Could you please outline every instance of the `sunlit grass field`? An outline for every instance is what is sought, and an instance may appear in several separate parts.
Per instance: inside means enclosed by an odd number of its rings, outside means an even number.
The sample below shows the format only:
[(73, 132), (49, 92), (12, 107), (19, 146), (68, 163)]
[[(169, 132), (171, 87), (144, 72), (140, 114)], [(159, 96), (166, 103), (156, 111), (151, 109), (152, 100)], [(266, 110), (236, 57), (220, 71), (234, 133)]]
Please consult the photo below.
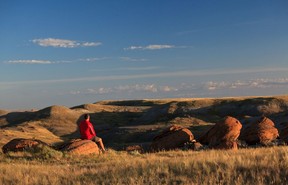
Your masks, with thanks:
[(72, 156), (50, 149), (41, 150), (41, 152), (19, 154), (11, 153), (7, 155), (0, 154), (0, 184), (103, 184), (232, 184), (288, 184), (288, 147), (271, 147), (273, 148), (242, 149), (235, 151), (212, 150), (204, 151), (170, 151), (155, 153), (140, 154), (136, 152), (129, 153), (110, 150), (105, 154), (100, 156)]

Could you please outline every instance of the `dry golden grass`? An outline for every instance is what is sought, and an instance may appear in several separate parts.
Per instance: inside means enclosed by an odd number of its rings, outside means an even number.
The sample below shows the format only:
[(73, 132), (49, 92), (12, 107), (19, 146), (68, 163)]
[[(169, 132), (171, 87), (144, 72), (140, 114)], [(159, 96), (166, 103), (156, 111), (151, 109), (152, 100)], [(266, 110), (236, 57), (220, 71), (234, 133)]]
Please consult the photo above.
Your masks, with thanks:
[(197, 152), (193, 151), (174, 151), (146, 154), (119, 152), (111, 150), (103, 156), (76, 157), (64, 155), (52, 155), (44, 160), (43, 158), (34, 159), (12, 155), (8, 156), (0, 155), (0, 184), (236, 184), (287, 184), (288, 180), (288, 147), (274, 147), (272, 148), (244, 149), (235, 152), (231, 151), (218, 151), (214, 150)]

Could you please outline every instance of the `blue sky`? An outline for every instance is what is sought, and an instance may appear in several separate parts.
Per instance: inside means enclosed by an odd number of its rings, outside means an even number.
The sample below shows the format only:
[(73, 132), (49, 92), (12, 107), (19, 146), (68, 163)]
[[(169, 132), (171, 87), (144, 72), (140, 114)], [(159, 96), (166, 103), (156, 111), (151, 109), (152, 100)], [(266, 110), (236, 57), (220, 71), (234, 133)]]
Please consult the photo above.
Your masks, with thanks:
[(52, 105), (59, 105), (72, 106), (104, 100), (165, 98), (218, 97), (237, 96), (255, 96), (287, 94), (288, 86), (288, 1), (282, 0), (162, 0), (112, 0), (108, 1), (88, 0), (41, 0), (0, 0), (0, 109), (19, 109), (42, 108)]

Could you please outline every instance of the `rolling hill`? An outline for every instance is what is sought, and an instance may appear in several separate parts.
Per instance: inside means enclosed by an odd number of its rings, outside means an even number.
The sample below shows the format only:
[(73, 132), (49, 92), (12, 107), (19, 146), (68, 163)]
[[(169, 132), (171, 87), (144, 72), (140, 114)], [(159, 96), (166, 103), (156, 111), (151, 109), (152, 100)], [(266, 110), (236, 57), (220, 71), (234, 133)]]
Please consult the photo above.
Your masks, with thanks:
[(196, 139), (198, 138), (217, 122), (226, 116), (232, 116), (240, 120), (244, 128), (248, 119), (259, 116), (265, 116), (270, 118), (279, 130), (288, 123), (288, 96), (274, 96), (272, 97), (246, 97), (212, 98), (197, 98), (133, 100), (113, 101), (102, 101), (94, 103), (75, 106), (70, 108), (58, 105), (54, 105), (40, 110), (22, 111), (14, 111), (0, 110), (0, 145), (1, 147), (10, 140), (14, 138), (32, 138), (39, 139), (50, 144), (54, 144), (75, 138), (79, 138), (78, 128), (78, 124), (84, 114), (89, 113), (93, 124), (98, 135), (103, 138), (106, 146), (115, 149), (121, 149), (128, 145), (135, 144), (148, 145), (161, 130), (169, 125), (174, 124), (185, 126), (191, 130)]

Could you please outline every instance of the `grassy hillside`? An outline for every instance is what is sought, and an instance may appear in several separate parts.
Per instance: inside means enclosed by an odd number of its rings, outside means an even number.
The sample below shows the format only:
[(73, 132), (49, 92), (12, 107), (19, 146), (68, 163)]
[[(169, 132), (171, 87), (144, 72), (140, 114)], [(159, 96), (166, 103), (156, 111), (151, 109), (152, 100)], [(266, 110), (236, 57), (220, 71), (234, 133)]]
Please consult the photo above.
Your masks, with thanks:
[(288, 96), (276, 96), (274, 97), (251, 97), (217, 98), (164, 99), (150, 100), (103, 101), (89, 104), (78, 105), (70, 108), (57, 105), (52, 106), (39, 110), (18, 112), (2, 110), (0, 112), (0, 126), (1, 130), (0, 147), (9, 140), (16, 137), (33, 138), (42, 140), (51, 144), (57, 142), (79, 137), (78, 126), (79, 121), (83, 119), (82, 115), (86, 113), (90, 113), (92, 122), (98, 135), (102, 138), (107, 146), (119, 150), (127, 145), (136, 144), (146, 145), (165, 127), (172, 124), (177, 124), (182, 125), (190, 129), (197, 139), (201, 135), (207, 131), (211, 126), (226, 116), (232, 116), (240, 120), (244, 127), (247, 119), (252, 117), (265, 115), (273, 121), (279, 129), (288, 122)]
[(139, 144), (143, 146), (148, 146), (155, 136), (164, 128), (172, 124), (182, 125), (191, 130), (196, 140), (217, 122), (224, 117), (229, 115), (239, 119), (245, 129), (248, 119), (259, 116), (266, 116), (271, 119), (280, 131), (288, 122), (288, 96), (280, 96), (276, 97), (255, 97), (187, 99), (141, 100), (119, 101), (104, 101), (88, 104), (79, 105), (71, 108), (55, 105), (39, 110), (16, 112), (12, 111), (0, 110), (0, 147), (15, 137), (39, 139), (52, 145), (70, 139), (79, 137), (77, 124), (85, 113), (89, 113), (97, 133), (103, 140), (109, 150), (105, 155), (82, 157), (73, 156), (48, 148), (44, 148), (30, 152), (12, 153), (5, 155), (0, 152), (0, 184), (116, 184), (230, 184), (234, 185), (247, 184), (288, 184), (288, 146), (277, 147), (240, 149), (236, 151), (211, 150), (197, 151), (182, 151), (184, 150), (141, 154), (137, 152), (126, 152), (121, 150), (128, 145)]

